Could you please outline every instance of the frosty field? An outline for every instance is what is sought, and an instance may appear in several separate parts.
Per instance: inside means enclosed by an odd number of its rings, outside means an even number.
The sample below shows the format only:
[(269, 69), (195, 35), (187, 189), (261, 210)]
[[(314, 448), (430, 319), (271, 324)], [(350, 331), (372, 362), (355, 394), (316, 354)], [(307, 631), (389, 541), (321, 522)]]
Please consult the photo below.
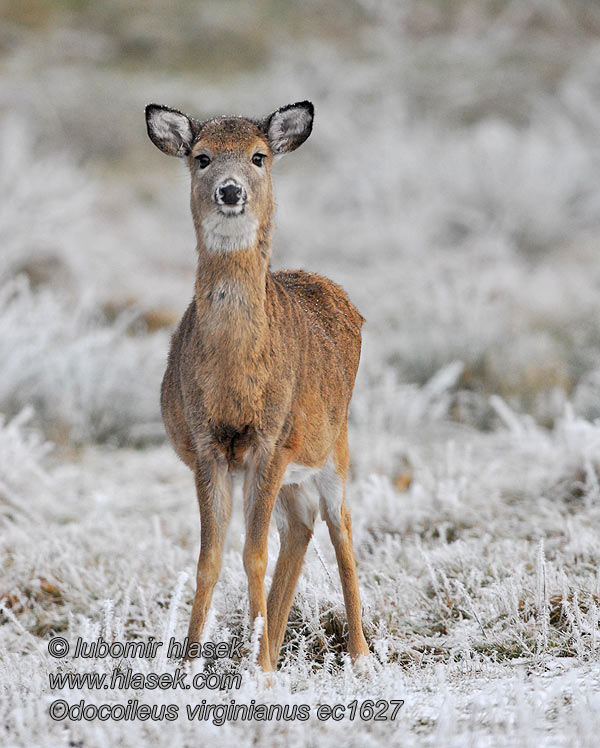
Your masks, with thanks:
[[(113, 1), (103, 4), (3, 3), (0, 95), (0, 744), (12, 747), (222, 746), (595, 746), (600, 725), (600, 541), (600, 87), (600, 14), (594, 2), (311, 2), (289, 6), (255, 0), (233, 13), (233, 3), (179, 4), (173, 18), (162, 15), (159, 2)], [(195, 664), (195, 671), (241, 672), (242, 686), (224, 690), (50, 689), (50, 672), (176, 672), (178, 664), (165, 658), (52, 659), (47, 649), (50, 638), (143, 642), (184, 638), (193, 597), (200, 528), (192, 476), (166, 442), (157, 400), (171, 332), (192, 296), (195, 258), (187, 175), (181, 165), (160, 155), (146, 137), (142, 107), (152, 100), (200, 115), (227, 112), (258, 116), (301, 98), (315, 102), (315, 128), (306, 146), (277, 163), (273, 173), (277, 205), (273, 268), (304, 267), (340, 282), (365, 317), (362, 358), (350, 415), (351, 478), (348, 487), (366, 636), (372, 652), (368, 667), (355, 669), (345, 655), (345, 614), (335, 559), (324, 523), (318, 521), (296, 592), (278, 671), (267, 688), (255, 666), (256, 633), (249, 630), (241, 497), (236, 495), (225, 558), (204, 637), (207, 641), (243, 640), (242, 656)], [(60, 697), (70, 703), (176, 705), (177, 720), (51, 720), (48, 709)], [(309, 721), (187, 720), (185, 706), (206, 703), (309, 705)], [(317, 718), (318, 705), (348, 704), (403, 699), (395, 720)], [(269, 539), (268, 589), (280, 541), (274, 526)]]

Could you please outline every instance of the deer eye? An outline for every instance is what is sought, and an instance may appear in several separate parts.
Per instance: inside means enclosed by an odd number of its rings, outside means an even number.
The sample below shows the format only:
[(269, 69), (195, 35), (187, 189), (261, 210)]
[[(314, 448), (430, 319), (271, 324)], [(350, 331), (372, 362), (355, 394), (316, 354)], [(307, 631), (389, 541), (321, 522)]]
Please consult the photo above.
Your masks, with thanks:
[(201, 169), (205, 168), (210, 164), (211, 160), (206, 154), (199, 154), (199, 155), (195, 157), (198, 162)]
[(266, 155), (261, 153), (257, 153), (252, 156), (252, 163), (258, 167), (262, 167), (266, 158)]

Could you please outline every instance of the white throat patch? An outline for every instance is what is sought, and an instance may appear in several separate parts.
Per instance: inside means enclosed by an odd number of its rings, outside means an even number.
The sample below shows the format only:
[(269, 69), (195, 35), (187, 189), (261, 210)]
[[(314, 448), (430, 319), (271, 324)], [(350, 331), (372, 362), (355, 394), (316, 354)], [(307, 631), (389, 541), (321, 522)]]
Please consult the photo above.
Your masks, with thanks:
[(236, 214), (225, 215), (218, 211), (213, 211), (202, 222), (202, 226), (205, 244), (208, 251), (219, 252), (217, 251), (227, 252), (250, 248), (255, 244), (258, 225), (257, 219), (247, 212)]

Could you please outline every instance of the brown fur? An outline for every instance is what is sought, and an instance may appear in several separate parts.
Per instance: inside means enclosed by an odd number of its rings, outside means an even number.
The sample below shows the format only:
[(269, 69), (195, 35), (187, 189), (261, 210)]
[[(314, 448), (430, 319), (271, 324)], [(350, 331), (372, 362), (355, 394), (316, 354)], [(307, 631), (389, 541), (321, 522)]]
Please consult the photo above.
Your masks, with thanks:
[[(191, 206), (198, 240), (198, 262), (194, 297), (173, 337), (161, 394), (161, 407), (166, 428), (177, 454), (195, 473), (201, 516), (201, 541), (196, 593), (188, 635), (191, 642), (199, 639), (214, 585), (219, 575), (226, 526), (231, 510), (230, 471), (244, 468), (247, 535), (243, 560), (248, 575), (251, 619), (261, 614), (265, 620), (258, 660), (264, 671), (276, 666), (294, 589), (312, 529), (301, 522), (294, 500), (302, 487), (280, 484), (290, 462), (314, 468), (323, 466), (331, 455), (342, 486), (345, 481), (348, 463), (347, 436), (348, 410), (360, 355), (362, 317), (339, 286), (320, 275), (302, 271), (271, 273), (269, 265), (273, 202), (270, 172), (272, 155), (267, 136), (259, 124), (240, 118), (228, 118), (195, 125), (195, 141), (187, 157), (192, 176)], [(242, 164), (254, 214), (260, 224), (253, 247), (227, 252), (209, 252), (203, 239), (202, 220), (207, 210), (213, 209), (212, 196), (194, 162), (202, 151), (223, 163)], [(337, 556), (349, 620), (349, 649), (354, 658), (368, 653), (360, 621), (360, 605), (352, 547), (349, 512), (343, 500), (340, 517), (325, 515)], [(282, 531), (282, 545), (267, 606), (264, 594), (267, 534), (271, 514), (277, 495), (289, 521)], [(258, 147), (268, 157), (263, 170), (245, 167)]]

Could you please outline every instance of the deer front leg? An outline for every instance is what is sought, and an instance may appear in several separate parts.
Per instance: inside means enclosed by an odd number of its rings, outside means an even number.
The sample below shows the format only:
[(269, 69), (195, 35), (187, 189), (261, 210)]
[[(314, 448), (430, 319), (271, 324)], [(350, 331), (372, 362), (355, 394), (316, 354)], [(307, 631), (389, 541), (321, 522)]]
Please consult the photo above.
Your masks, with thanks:
[(246, 523), (246, 536), (243, 554), (243, 561), (248, 580), (250, 619), (251, 627), (255, 625), (256, 618), (260, 615), (264, 622), (260, 639), (258, 664), (266, 673), (274, 669), (270, 658), (269, 649), (267, 606), (264, 585), (264, 579), (267, 563), (267, 543), (270, 520), (272, 512), (287, 464), (283, 454), (277, 453), (268, 458), (259, 459), (248, 471), (244, 485), (244, 504)]
[(212, 596), (213, 590), (219, 576), (226, 530), (231, 513), (231, 480), (227, 472), (227, 465), (212, 459), (196, 462), (195, 476), (201, 523), (201, 540), (196, 579), (196, 589), (188, 632), (189, 643), (199, 642)]

